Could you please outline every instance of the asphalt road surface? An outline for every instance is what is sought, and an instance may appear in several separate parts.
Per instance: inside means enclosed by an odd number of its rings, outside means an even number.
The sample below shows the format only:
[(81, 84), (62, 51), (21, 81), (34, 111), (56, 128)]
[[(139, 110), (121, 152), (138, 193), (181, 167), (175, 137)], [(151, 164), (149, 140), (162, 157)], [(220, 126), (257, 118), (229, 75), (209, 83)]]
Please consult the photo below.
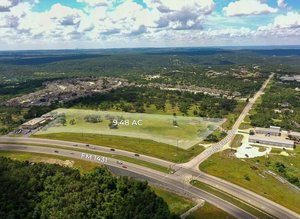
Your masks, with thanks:
[[(174, 179), (166, 174), (153, 170), (146, 168), (133, 164), (125, 162), (121, 165), (117, 164), (117, 160), (110, 158), (107, 159), (107, 162), (101, 162), (100, 159), (97, 159), (97, 155), (87, 154), (92, 156), (91, 157), (84, 155), (83, 157), (82, 152), (45, 147), (31, 146), (13, 145), (0, 145), (0, 150), (11, 151), (20, 151), (46, 154), (57, 155), (63, 156), (71, 158), (79, 159), (106, 165), (119, 169), (119, 173), (123, 171), (123, 175), (128, 175), (129, 171), (133, 177), (151, 181), (152, 182), (160, 183), (168, 187), (173, 190), (177, 191), (181, 191), (192, 197), (204, 199), (205, 200), (238, 218), (247, 219), (257, 218), (247, 212), (215, 196), (194, 187), (187, 185), (183, 182), (179, 180)], [(123, 167), (126, 166), (126, 168)]]
[[(196, 179), (200, 181), (216, 187), (251, 204), (256, 207), (262, 209), (268, 213), (278, 218), (291, 219), (300, 218), (300, 215), (276, 203), (243, 188), (223, 180), (192, 169), (187, 169), (184, 167), (176, 166), (178, 171), (173, 174), (166, 174), (148, 168), (122, 161), (127, 168), (125, 169), (135, 173), (167, 185), (174, 188), (177, 191), (184, 191), (188, 194), (194, 194), (195, 190), (202, 192), (196, 192), (198, 198), (202, 198), (233, 215), (239, 218), (254, 218), (251, 214), (246, 215), (244, 211), (240, 209), (238, 214), (236, 210), (240, 208), (235, 207), (233, 212), (233, 206), (225, 201), (221, 200), (213, 195), (210, 194), (193, 187), (186, 183), (186, 179)], [(58, 149), (46, 147), (16, 145), (0, 144), (0, 150), (13, 150), (40, 153), (60, 155), (73, 158), (82, 159), (89, 161), (124, 169), (123, 165), (119, 165), (115, 159), (109, 158), (106, 163), (102, 163), (93, 157), (82, 157), (82, 152), (72, 151), (72, 145), (69, 150)], [(161, 161), (163, 162), (154, 162), (157, 164), (168, 167), (170, 162)], [(93, 151), (87, 152), (85, 153), (88, 154), (93, 155)], [(143, 160), (143, 155), (137, 158)], [(159, 159), (155, 158), (154, 161), (160, 161)], [(227, 203), (226, 208), (224, 207), (224, 203)], [(119, 151), (119, 154), (123, 155), (121, 151)], [(228, 203), (232, 207), (228, 208)], [(146, 158), (149, 162), (149, 157)], [(58, 154), (54, 151), (58, 151)]]

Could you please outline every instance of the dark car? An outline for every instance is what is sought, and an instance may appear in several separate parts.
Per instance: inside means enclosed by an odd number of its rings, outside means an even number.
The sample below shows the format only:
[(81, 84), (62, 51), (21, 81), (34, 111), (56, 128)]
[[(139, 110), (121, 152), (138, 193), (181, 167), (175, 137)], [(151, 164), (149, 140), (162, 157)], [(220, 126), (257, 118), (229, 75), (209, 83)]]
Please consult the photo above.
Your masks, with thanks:
[(89, 147), (91, 145), (87, 144), (86, 143), (86, 147)]
[(60, 152), (56, 150), (53, 152), (58, 153)]
[(137, 154), (134, 154), (134, 156), (139, 157), (141, 155)]
[(110, 151), (115, 151), (115, 149), (111, 148)]
[(125, 166), (121, 166), (126, 169), (128, 167), (124, 165)]

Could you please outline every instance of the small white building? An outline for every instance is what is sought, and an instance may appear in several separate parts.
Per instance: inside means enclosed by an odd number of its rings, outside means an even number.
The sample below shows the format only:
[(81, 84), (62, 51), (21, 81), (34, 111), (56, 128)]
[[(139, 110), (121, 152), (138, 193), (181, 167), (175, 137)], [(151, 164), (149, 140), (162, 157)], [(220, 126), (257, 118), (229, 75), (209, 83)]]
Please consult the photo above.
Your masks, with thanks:
[(294, 141), (280, 138), (281, 137), (268, 137), (264, 136), (250, 135), (249, 138), (249, 143), (252, 143), (266, 145), (277, 147), (285, 148), (290, 149), (294, 149), (295, 143)]

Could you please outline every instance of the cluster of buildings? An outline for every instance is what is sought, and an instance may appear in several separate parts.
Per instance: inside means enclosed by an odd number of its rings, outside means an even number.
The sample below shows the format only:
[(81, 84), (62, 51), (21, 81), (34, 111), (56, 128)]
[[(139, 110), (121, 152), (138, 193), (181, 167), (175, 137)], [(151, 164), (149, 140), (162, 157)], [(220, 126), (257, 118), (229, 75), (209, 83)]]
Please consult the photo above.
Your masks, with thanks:
[(4, 105), (11, 106), (20, 106), (24, 107), (41, 106), (49, 106), (55, 103), (65, 102), (82, 97), (88, 96), (94, 93), (103, 93), (108, 92), (114, 89), (126, 86), (129, 84), (126, 80), (117, 78), (75, 78), (73, 79), (65, 79), (48, 82), (44, 83), (45, 88), (39, 90), (35, 92), (25, 95), (8, 100)]
[(196, 94), (199, 93), (204, 93), (202, 94), (218, 97), (222, 97), (230, 99), (233, 99), (242, 95), (241, 94), (240, 92), (235, 92), (231, 93), (230, 91), (223, 90), (212, 88), (204, 87), (200, 87), (193, 85), (176, 85), (156, 83), (150, 83), (146, 85), (136, 85), (139, 87), (145, 86), (150, 87), (158, 88), (161, 90), (177, 91), (184, 92), (188, 92)]
[(287, 75), (285, 76), (283, 76), (279, 78), (282, 82), (300, 82), (300, 76), (299, 75), (295, 75), (291, 76)]
[(299, 142), (300, 140), (300, 133), (296, 132), (288, 132), (284, 133), (287, 135), (282, 135), (283, 131), (280, 127), (272, 126), (268, 127), (270, 128), (261, 128), (259, 127), (255, 128), (254, 133), (251, 133), (253, 134), (249, 136), (249, 143), (259, 144), (266, 145), (283, 148), (290, 149), (294, 149), (295, 145), (295, 142)]

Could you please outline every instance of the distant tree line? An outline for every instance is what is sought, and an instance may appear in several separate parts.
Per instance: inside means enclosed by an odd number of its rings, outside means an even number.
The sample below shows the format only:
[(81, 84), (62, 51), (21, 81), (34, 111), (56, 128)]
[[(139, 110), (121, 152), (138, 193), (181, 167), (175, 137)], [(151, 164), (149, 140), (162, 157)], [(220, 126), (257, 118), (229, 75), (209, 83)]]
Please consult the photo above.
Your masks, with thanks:
[(167, 91), (156, 88), (131, 87), (120, 88), (109, 93), (101, 94), (95, 94), (91, 96), (83, 98), (79, 98), (71, 101), (65, 104), (66, 107), (72, 107), (85, 108), (97, 110), (106, 110), (115, 109), (127, 112), (133, 112), (144, 113), (146, 108), (154, 105), (156, 109), (164, 111), (166, 108), (166, 104), (171, 104), (172, 108), (178, 107), (181, 113), (187, 115), (192, 106), (194, 108), (193, 113), (194, 116), (209, 117), (223, 117), (234, 110), (237, 105), (237, 101), (224, 98), (219, 98), (199, 93), (195, 94), (189, 92), (171, 91)]

